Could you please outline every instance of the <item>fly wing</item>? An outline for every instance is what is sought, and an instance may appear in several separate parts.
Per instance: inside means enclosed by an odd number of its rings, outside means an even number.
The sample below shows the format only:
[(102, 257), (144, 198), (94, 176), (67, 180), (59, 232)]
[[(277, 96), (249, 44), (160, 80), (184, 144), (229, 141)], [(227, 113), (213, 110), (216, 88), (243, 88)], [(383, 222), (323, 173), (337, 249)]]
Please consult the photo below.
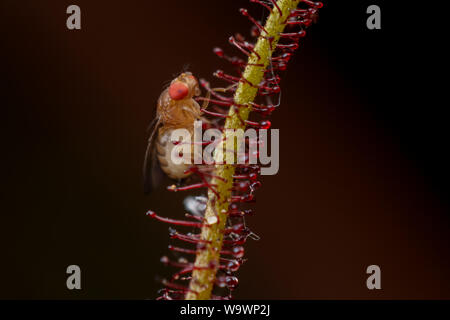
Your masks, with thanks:
[(158, 186), (161, 181), (163, 177), (163, 173), (159, 165), (158, 160), (156, 156), (156, 140), (158, 135), (158, 131), (160, 126), (160, 118), (158, 117), (153, 120), (149, 127), (150, 134), (149, 137), (147, 147), (145, 154), (143, 169), (144, 185), (144, 193), (148, 194)]

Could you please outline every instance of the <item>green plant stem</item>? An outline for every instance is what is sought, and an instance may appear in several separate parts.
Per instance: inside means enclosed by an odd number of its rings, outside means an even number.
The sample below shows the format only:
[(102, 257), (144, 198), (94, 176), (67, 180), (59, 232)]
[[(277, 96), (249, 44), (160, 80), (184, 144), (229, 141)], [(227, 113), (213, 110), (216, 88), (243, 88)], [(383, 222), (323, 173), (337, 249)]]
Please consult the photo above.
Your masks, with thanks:
[[(233, 165), (215, 165), (215, 170), (213, 174), (220, 178), (213, 178), (211, 183), (215, 185), (219, 198), (209, 189), (207, 207), (205, 213), (205, 223), (201, 231), (201, 239), (208, 241), (205, 249), (198, 252), (195, 261), (195, 269), (192, 274), (189, 290), (186, 295), (186, 300), (207, 300), (211, 298), (211, 293), (215, 282), (223, 240), (224, 230), (226, 226), (227, 214), (235, 169)], [(263, 79), (265, 71), (270, 62), (271, 57), (279, 39), (279, 34), (283, 32), (286, 20), (291, 11), (297, 7), (299, 0), (280, 0), (276, 2), (282, 13), (281, 17), (278, 9), (274, 7), (265, 24), (264, 29), (258, 39), (253, 53), (249, 57), (243, 76), (246, 81), (240, 81), (234, 96), (234, 101), (240, 108), (230, 108), (229, 115), (225, 123), (224, 137), (226, 142), (227, 129), (246, 129), (241, 120), (247, 120), (250, 112), (249, 103), (253, 102), (258, 92), (258, 86)], [(222, 153), (215, 153), (216, 162), (222, 161)], [(250, 85), (247, 81), (254, 85)]]

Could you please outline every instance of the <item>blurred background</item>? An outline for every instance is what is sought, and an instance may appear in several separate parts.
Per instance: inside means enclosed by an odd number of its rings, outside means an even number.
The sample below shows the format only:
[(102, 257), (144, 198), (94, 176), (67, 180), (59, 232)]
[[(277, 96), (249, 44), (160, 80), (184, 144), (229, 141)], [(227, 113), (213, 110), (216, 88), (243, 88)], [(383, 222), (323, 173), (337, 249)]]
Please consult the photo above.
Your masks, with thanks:
[[(156, 101), (164, 85), (188, 64), (190, 71), (219, 85), (224, 84), (213, 80), (212, 71), (229, 68), (211, 52), (216, 45), (237, 54), (226, 42), (235, 31), (249, 36), (250, 22), (237, 11), (246, 6), (255, 17), (263, 17), (264, 9), (245, 0), (213, 1), (202, 0), (180, 1), (1, 0), (0, 5), (2, 126), (1, 257), (0, 299), (154, 299), (161, 285), (157, 280), (172, 272), (158, 261), (168, 250), (168, 226), (145, 217), (147, 209), (172, 218), (183, 217), (182, 194), (169, 193), (162, 188), (150, 196), (143, 195), (141, 169), (146, 143), (146, 129), (153, 117)], [(326, 1), (316, 25), (312, 26), (282, 79), (282, 104), (272, 117), (272, 127), (280, 129), (281, 150), (279, 174), (264, 177), (254, 208), (256, 214), (246, 222), (262, 240), (246, 243), (246, 262), (238, 272), (240, 284), (234, 295), (238, 299), (409, 299), (450, 298), (450, 249), (447, 122), (443, 103), (438, 101), (431, 71), (439, 71), (429, 54), (434, 33), (410, 21), (416, 17), (432, 30), (433, 18), (415, 15), (417, 9), (377, 0), (373, 1)], [(73, 3), (82, 7), (82, 30), (70, 32), (66, 27), (66, 8)], [(82, 269), (82, 291), (66, 289), (66, 268), (73, 263)], [(366, 7), (372, 3), (381, 6), (382, 30), (366, 29)], [(366, 267), (373, 264), (380, 265), (382, 291), (366, 289)]]

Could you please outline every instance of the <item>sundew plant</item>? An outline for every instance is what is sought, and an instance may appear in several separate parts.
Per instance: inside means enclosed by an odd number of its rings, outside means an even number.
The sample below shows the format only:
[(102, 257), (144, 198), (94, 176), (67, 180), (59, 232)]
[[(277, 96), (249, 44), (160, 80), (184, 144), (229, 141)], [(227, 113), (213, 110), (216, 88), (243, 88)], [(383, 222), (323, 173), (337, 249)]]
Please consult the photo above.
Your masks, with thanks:
[[(185, 172), (186, 176), (191, 175), (190, 181), (197, 181), (167, 187), (169, 191), (187, 191), (195, 189), (205, 190), (205, 196), (195, 198), (200, 209), (185, 215), (188, 220), (178, 220), (163, 217), (150, 210), (147, 215), (162, 222), (171, 223), (170, 236), (175, 243), (168, 248), (178, 258), (171, 258), (172, 254), (160, 258), (164, 264), (179, 269), (176, 273), (164, 280), (159, 299), (184, 299), (189, 300), (230, 299), (238, 284), (238, 279), (234, 274), (244, 262), (244, 245), (247, 239), (257, 237), (249, 228), (245, 219), (252, 215), (251, 203), (255, 201), (255, 191), (262, 186), (259, 177), (262, 165), (251, 163), (249, 159), (255, 152), (251, 145), (261, 146), (261, 139), (245, 139), (244, 153), (236, 163), (223, 162), (224, 152), (214, 152), (214, 163), (190, 165)], [(229, 56), (221, 48), (214, 48), (214, 52), (217, 56), (230, 62), (237, 73), (233, 75), (217, 70), (213, 75), (225, 83), (222, 89), (211, 88), (208, 81), (200, 79), (199, 84), (207, 93), (205, 97), (198, 95), (188, 96), (203, 104), (199, 118), (205, 120), (204, 127), (213, 128), (220, 131), (222, 138), (215, 146), (234, 154), (235, 160), (238, 155), (226, 143), (232, 139), (230, 132), (240, 129), (268, 130), (272, 124), (268, 119), (272, 113), (280, 107), (281, 79), (279, 73), (287, 69), (289, 60), (297, 49), (302, 38), (306, 36), (306, 30), (316, 19), (322, 3), (305, 0), (249, 0), (265, 8), (268, 15), (265, 22), (258, 21), (245, 9), (240, 9), (240, 13), (252, 23), (251, 33), (252, 41), (239, 34), (229, 37), (229, 43), (242, 53), (242, 57)], [(178, 84), (170, 88), (172, 97), (181, 99), (188, 95), (187, 87)], [(208, 145), (212, 141), (203, 141), (202, 146)]]

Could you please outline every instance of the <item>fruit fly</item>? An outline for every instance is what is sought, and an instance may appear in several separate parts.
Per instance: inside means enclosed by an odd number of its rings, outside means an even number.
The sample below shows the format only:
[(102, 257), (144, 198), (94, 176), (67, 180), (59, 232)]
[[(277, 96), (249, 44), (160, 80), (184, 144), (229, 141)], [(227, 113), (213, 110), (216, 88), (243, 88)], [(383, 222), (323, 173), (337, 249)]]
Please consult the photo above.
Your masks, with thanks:
[(164, 174), (173, 179), (180, 180), (190, 175), (190, 173), (184, 173), (190, 166), (184, 163), (178, 164), (174, 164), (171, 160), (171, 155), (172, 151), (175, 146), (170, 140), (172, 131), (176, 129), (183, 128), (188, 130), (193, 133), (194, 125), (194, 121), (201, 120), (202, 111), (200, 106), (194, 99), (195, 96), (199, 96), (201, 93), (197, 79), (189, 72), (184, 72), (170, 82), (169, 87), (162, 92), (158, 100), (156, 115), (150, 126), (150, 134), (145, 155), (144, 166), (144, 190), (147, 194), (158, 185)]

